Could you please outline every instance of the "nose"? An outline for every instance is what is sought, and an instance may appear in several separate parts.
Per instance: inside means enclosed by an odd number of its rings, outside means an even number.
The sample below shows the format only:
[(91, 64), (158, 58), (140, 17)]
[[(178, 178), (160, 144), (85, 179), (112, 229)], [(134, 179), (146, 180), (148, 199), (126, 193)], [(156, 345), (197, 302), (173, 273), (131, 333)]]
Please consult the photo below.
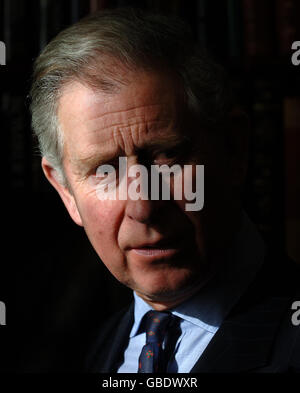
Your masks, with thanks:
[[(162, 191), (162, 178), (159, 174), (158, 182), (154, 182), (152, 186), (152, 173), (149, 165), (147, 161), (140, 163), (141, 158), (136, 158), (131, 160), (128, 171), (127, 184), (124, 188), (127, 188), (125, 214), (132, 220), (147, 224), (155, 224), (164, 220), (164, 217), (169, 210), (167, 204), (171, 202), (163, 198)], [(153, 188), (154, 193), (152, 196), (152, 189)]]
[(125, 211), (126, 215), (131, 219), (139, 222), (144, 224), (148, 224), (157, 222), (161, 215), (163, 207), (166, 201), (160, 200), (143, 200), (145, 199), (132, 200), (128, 198)]
[[(128, 177), (128, 189), (126, 207), (125, 212), (127, 216), (131, 219), (145, 224), (154, 223), (163, 217), (162, 210), (167, 202), (166, 200), (162, 200), (162, 196), (160, 190), (157, 199), (151, 200), (151, 190), (152, 186), (148, 168), (141, 166), (139, 168), (139, 192), (138, 199), (136, 195), (131, 194), (130, 189), (133, 186), (134, 178)], [(135, 185), (133, 188), (135, 189)]]

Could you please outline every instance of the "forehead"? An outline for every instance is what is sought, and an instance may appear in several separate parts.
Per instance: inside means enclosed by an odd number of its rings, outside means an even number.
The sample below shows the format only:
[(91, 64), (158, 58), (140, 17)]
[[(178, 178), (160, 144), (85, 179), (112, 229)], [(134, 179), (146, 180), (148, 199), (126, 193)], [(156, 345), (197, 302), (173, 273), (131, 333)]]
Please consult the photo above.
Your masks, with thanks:
[(83, 159), (100, 149), (103, 154), (108, 150), (119, 147), (125, 150), (132, 149), (134, 145), (140, 145), (178, 136), (179, 131), (183, 116), (184, 100), (183, 89), (179, 79), (164, 73), (145, 73), (139, 72), (132, 77), (129, 83), (122, 87), (118, 93), (110, 94), (96, 91), (78, 82), (73, 83), (65, 88), (59, 101), (58, 116), (64, 138), (64, 144), (68, 154), (79, 159)]

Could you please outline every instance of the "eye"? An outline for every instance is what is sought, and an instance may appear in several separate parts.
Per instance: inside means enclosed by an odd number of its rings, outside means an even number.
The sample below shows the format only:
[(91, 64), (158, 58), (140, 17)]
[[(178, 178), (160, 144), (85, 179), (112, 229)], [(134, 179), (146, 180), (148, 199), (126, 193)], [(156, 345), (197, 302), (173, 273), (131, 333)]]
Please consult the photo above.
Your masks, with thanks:
[(92, 186), (98, 185), (101, 184), (108, 184), (113, 182), (116, 183), (117, 179), (118, 172), (118, 168), (116, 164), (112, 162), (108, 164), (103, 164), (96, 167), (92, 170), (89, 176), (89, 180)]
[(157, 164), (163, 165), (164, 164), (172, 164), (176, 162), (180, 158), (182, 151), (181, 153), (179, 148), (172, 148), (157, 153), (155, 154), (154, 163)]
[(89, 175), (101, 177), (105, 177), (109, 176), (112, 172), (118, 173), (119, 167), (119, 163), (118, 159), (116, 159), (103, 163), (99, 164), (90, 170)]

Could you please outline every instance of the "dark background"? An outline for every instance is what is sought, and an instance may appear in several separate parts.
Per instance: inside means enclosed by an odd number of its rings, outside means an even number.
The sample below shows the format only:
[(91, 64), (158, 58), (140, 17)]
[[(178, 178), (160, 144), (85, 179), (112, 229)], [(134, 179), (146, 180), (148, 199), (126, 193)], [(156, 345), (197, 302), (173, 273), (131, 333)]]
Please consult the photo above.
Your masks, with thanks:
[(4, 370), (27, 372), (77, 370), (86, 347), (95, 334), (93, 327), (112, 310), (120, 307), (130, 299), (131, 293), (120, 286), (101, 263), (87, 240), (83, 229), (76, 226), (69, 217), (59, 197), (43, 177), (37, 147), (31, 131), (27, 97), (30, 86), (33, 61), (45, 44), (61, 30), (82, 17), (103, 8), (129, 5), (180, 16), (188, 22), (199, 44), (205, 46), (230, 73), (240, 105), (249, 115), (252, 130), (251, 135), (249, 170), (244, 192), (244, 206), (269, 244), (277, 246), (279, 251), (286, 251), (300, 263), (299, 231), (300, 213), (299, 207), (300, 193), (299, 175), (300, 131), (300, 68), (291, 63), (291, 43), (300, 39), (300, 2), (296, 0), (176, 0), (172, 1), (72, 0), (0, 0), (0, 40), (6, 42), (7, 64), (0, 67), (1, 160), (1, 202), (2, 212), (1, 229), (0, 300), (6, 303), (7, 326), (0, 326), (0, 352)]

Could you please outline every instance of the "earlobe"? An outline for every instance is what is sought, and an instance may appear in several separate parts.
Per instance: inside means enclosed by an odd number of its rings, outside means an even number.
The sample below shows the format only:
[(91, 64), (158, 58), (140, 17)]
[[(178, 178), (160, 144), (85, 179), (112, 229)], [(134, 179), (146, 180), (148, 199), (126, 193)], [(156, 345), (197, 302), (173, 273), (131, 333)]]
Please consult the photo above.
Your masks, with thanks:
[(41, 163), (43, 171), (46, 177), (51, 184), (56, 190), (59, 194), (65, 206), (74, 222), (79, 226), (83, 226), (80, 214), (74, 196), (68, 188), (64, 185), (63, 185), (59, 175), (57, 172), (48, 161), (44, 156)]

